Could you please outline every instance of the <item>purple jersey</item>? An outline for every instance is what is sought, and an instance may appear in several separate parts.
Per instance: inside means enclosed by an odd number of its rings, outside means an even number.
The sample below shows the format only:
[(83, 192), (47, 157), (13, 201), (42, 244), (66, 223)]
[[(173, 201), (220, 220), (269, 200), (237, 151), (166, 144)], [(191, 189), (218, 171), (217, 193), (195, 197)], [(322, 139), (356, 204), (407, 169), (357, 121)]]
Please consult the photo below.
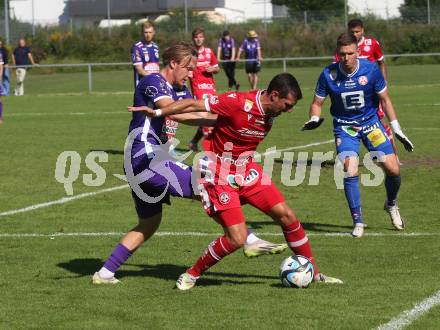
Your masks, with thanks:
[(260, 43), (258, 38), (246, 38), (242, 43), (240, 46), (240, 50), (244, 51), (246, 60), (247, 59), (258, 59), (258, 49), (260, 49)]
[[(168, 147), (162, 145), (168, 141), (167, 132), (167, 120), (162, 117), (149, 118), (143, 112), (133, 112), (129, 130), (130, 138), (133, 138), (131, 147), (129, 150), (130, 154), (124, 157), (124, 169), (132, 191), (138, 216), (142, 218), (147, 218), (162, 211), (161, 203), (169, 203), (169, 195), (188, 198), (192, 196), (191, 173), (191, 168), (184, 164), (177, 161), (170, 156)], [(154, 104), (165, 97), (173, 101), (185, 98), (191, 98), (189, 91), (186, 87), (178, 89), (170, 85), (160, 73), (152, 73), (142, 78), (136, 88), (134, 95), (134, 106), (147, 106), (157, 108)], [(129, 155), (129, 163), (126, 162)]]
[[(159, 60), (160, 62), (159, 53), (159, 48), (156, 43), (152, 42), (147, 44), (142, 41), (140, 41), (133, 45), (131, 53), (132, 62), (134, 66), (141, 64), (143, 69), (151, 73), (159, 72)], [(139, 76), (135, 68), (134, 67), (135, 86), (137, 85), (142, 77)]]
[[(155, 103), (161, 99), (168, 98), (173, 101), (176, 101), (183, 98), (192, 98), (189, 90), (185, 87), (178, 89), (171, 86), (160, 73), (153, 73), (142, 78), (136, 88), (134, 95), (134, 106), (146, 106), (156, 109)], [(142, 128), (142, 133), (137, 135), (133, 144), (133, 150), (135, 154), (143, 148), (146, 155), (153, 151), (152, 145), (158, 145), (167, 141), (167, 122), (164, 117), (151, 118), (147, 117), (143, 112), (133, 112), (129, 130), (130, 132), (138, 128)]]
[(221, 48), (221, 59), (224, 60), (230, 60), (232, 57), (232, 51), (235, 47), (235, 40), (231, 37), (230, 36), (229, 40), (223, 39), (225, 38), (220, 38), (218, 42), (218, 47)]

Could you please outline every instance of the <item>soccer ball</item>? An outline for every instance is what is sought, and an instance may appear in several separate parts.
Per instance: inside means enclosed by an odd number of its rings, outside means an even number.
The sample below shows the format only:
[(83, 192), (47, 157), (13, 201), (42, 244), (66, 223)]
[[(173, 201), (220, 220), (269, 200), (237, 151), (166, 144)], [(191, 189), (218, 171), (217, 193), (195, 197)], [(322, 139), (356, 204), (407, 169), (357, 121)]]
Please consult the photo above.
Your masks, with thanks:
[(305, 288), (309, 286), (312, 281), (314, 277), (315, 270), (313, 265), (309, 259), (301, 255), (294, 255), (287, 258), (281, 263), (280, 270), (280, 278), (283, 285), (287, 287), (298, 288)]

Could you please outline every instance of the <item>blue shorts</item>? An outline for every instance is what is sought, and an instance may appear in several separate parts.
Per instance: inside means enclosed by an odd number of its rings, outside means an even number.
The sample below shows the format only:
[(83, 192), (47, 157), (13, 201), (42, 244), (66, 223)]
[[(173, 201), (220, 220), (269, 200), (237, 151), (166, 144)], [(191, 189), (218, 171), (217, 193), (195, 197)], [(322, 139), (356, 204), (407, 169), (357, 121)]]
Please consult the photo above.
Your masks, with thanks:
[[(147, 218), (152, 216), (161, 212), (163, 203), (170, 204), (170, 196), (187, 198), (191, 198), (193, 194), (191, 180), (192, 172), (192, 168), (182, 163), (172, 160), (158, 160), (154, 158), (150, 159), (145, 153), (139, 157), (133, 158), (131, 163), (134, 175), (139, 179), (133, 180), (136, 182), (129, 182), (132, 189), (132, 195), (137, 213), (140, 218)], [(128, 179), (127, 169), (125, 170)]]
[(359, 155), (360, 143), (362, 141), (369, 152), (381, 152), (386, 155), (395, 153), (393, 147), (386, 133), (386, 131), (379, 119), (375, 114), (373, 117), (365, 121), (360, 125), (345, 125), (334, 121), (334, 132), (336, 148), (338, 154), (345, 153), (351, 153)]

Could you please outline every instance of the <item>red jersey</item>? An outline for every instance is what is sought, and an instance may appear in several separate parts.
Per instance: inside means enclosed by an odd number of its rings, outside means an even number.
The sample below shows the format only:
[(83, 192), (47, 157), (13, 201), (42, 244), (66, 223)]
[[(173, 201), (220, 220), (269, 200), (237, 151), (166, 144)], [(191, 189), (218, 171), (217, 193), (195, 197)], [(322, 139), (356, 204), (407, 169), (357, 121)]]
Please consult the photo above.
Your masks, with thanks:
[(207, 104), (211, 112), (218, 115), (217, 121), (209, 141), (208, 151), (217, 158), (217, 163), (228, 162), (231, 166), (231, 171), (235, 170), (236, 166), (242, 166), (247, 164), (252, 161), (252, 156), (260, 142), (262, 142), (272, 127), (273, 117), (265, 114), (259, 98), (263, 90), (253, 90), (255, 91), (241, 93), (231, 92), (211, 97), (207, 100)]
[[(358, 58), (367, 59), (372, 62), (383, 61), (384, 55), (382, 51), (379, 43), (376, 39), (367, 37), (363, 37), (358, 43), (358, 54), (359, 52)], [(338, 54), (335, 54), (334, 59), (334, 63), (340, 61), (340, 58)]]
[(218, 61), (213, 52), (210, 48), (202, 47), (198, 49), (198, 58), (197, 65), (195, 69), (192, 73), (191, 84), (192, 92), (196, 99), (201, 99), (205, 94), (214, 95), (216, 94), (216, 89), (214, 77), (213, 73), (207, 72), (206, 69), (209, 66), (218, 66)]

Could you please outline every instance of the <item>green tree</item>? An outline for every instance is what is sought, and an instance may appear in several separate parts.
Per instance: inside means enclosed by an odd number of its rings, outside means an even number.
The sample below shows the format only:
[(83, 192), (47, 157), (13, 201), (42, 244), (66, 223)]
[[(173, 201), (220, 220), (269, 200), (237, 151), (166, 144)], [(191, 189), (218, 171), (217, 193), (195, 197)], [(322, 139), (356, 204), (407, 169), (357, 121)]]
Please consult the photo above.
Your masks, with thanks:
[(327, 21), (333, 18), (339, 18), (344, 16), (345, 0), (305, 0), (301, 1), (295, 0), (271, 0), (272, 4), (277, 5), (283, 5), (287, 6), (290, 17), (295, 20), (302, 20), (304, 16), (304, 12), (307, 12), (307, 16), (309, 21)]
[(322, 11), (329, 10), (339, 10), (344, 9), (345, 0), (305, 0), (301, 1), (295, 0), (271, 0), (272, 4), (277, 5), (286, 5), (290, 11), (294, 11), (317, 10)]
[[(428, 19), (428, 0), (405, 0), (403, 4), (399, 8), (403, 21), (408, 22), (427, 23)], [(440, 7), (440, 0), (429, 0), (431, 20), (439, 21), (440, 17), (439, 13)]]

